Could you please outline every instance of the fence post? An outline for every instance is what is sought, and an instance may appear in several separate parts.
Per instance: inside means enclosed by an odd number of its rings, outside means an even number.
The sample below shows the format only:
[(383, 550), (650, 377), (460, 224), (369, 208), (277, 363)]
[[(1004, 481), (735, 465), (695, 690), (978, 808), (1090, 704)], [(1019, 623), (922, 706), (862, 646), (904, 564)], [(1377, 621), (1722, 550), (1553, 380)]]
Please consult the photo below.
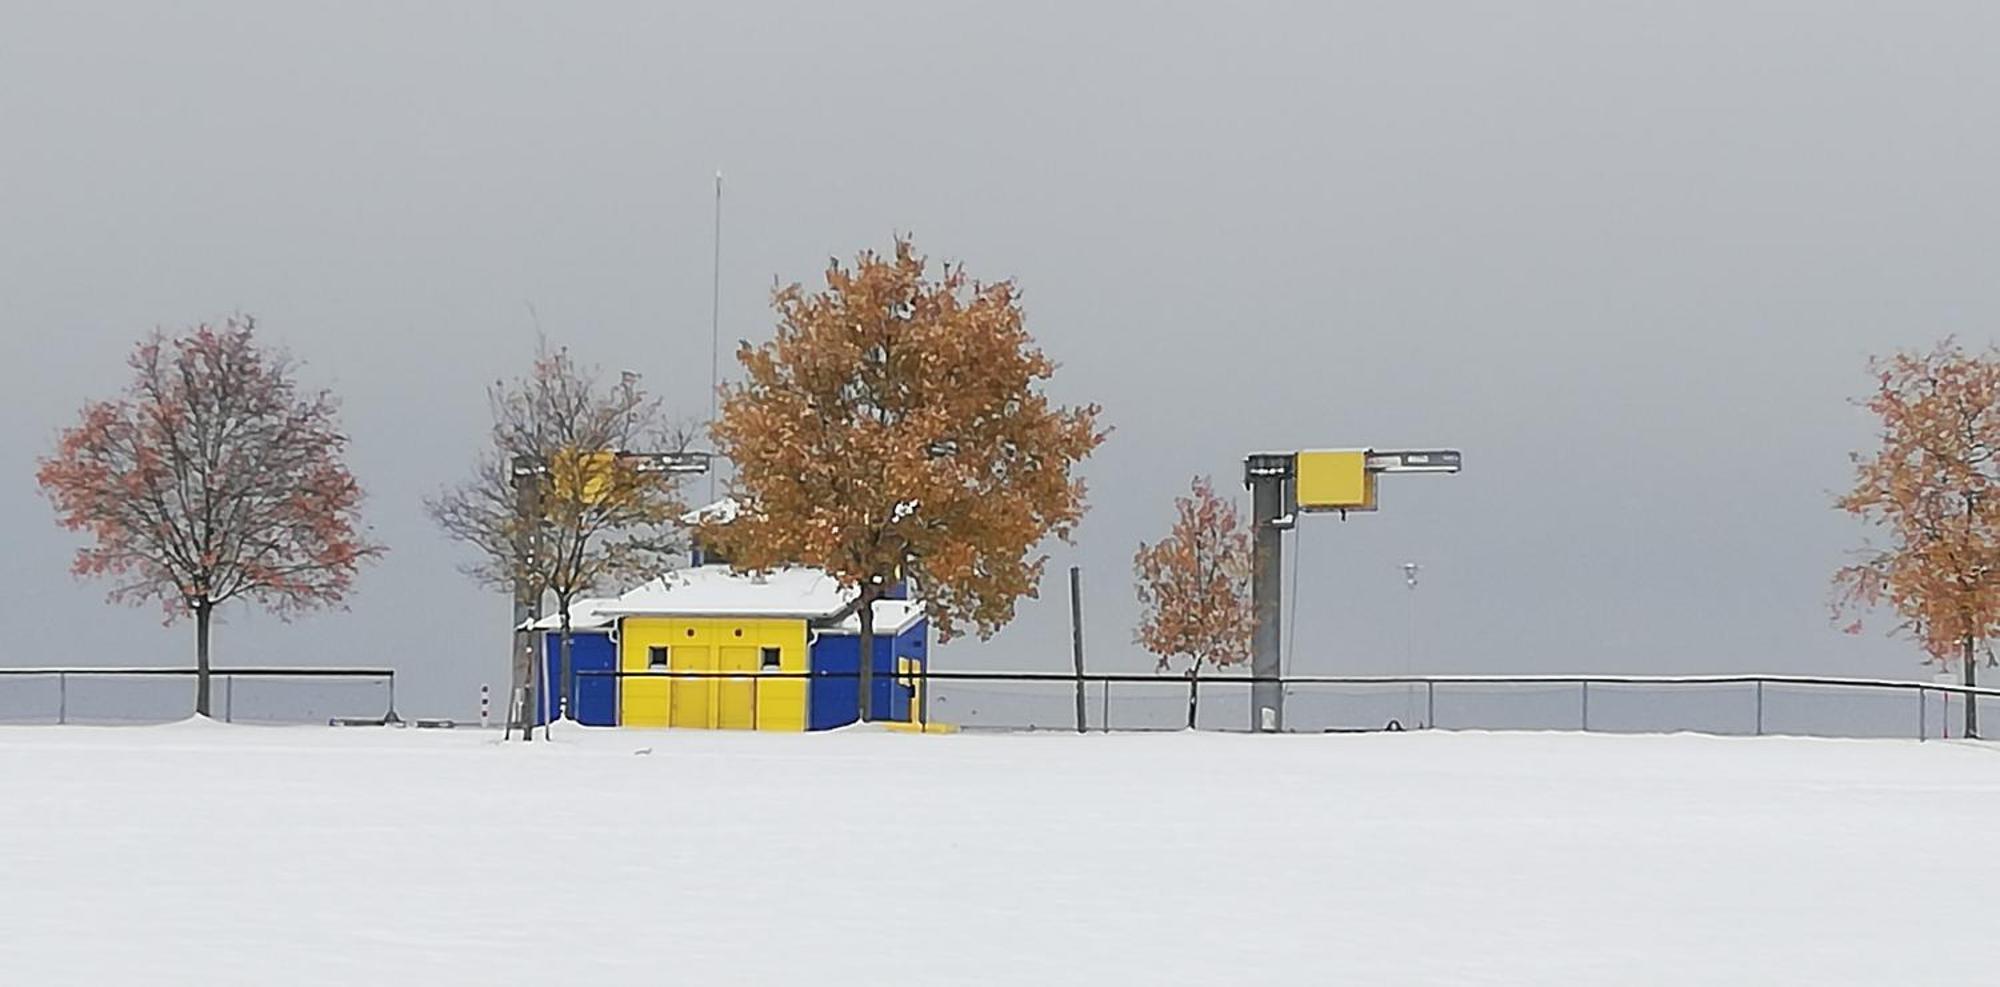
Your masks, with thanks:
[(1927, 706), (1925, 690), (1919, 686), (1917, 692), (1919, 703), (1919, 733), (1918, 738), (1920, 742), (1927, 740)]
[(59, 702), (59, 714), (58, 719), (59, 725), (66, 724), (66, 673), (58, 672)]
[(1435, 728), (1436, 722), (1434, 704), (1434, 695), (1435, 681), (1426, 679), (1426, 728)]
[(1764, 686), (1764, 682), (1760, 679), (1755, 684), (1755, 736), (1763, 736)]
[(1108, 678), (1102, 682), (1103, 688), (1102, 711), (1101, 715), (1103, 727), (1102, 732), (1107, 734), (1111, 732), (1111, 722), (1109, 716), (1109, 695), (1112, 684)]
[(1583, 732), (1589, 732), (1589, 682), (1586, 680), (1581, 683), (1581, 728)]
[(233, 691), (234, 675), (224, 673), (225, 687), (225, 723), (233, 722)]
[(1086, 702), (1084, 674), (1083, 637), (1082, 614), (1080, 596), (1080, 567), (1072, 565), (1069, 571), (1069, 586), (1071, 609), (1073, 663), (1075, 675), (1075, 729), (1079, 734), (1086, 733)]

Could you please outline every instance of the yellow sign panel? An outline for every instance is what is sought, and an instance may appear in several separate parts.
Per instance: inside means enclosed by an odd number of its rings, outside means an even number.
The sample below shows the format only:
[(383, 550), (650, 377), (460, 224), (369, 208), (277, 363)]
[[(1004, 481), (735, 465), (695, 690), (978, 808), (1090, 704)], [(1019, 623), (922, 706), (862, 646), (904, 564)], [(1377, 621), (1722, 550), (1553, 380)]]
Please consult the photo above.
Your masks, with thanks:
[(1376, 476), (1367, 469), (1367, 450), (1319, 450), (1297, 452), (1295, 462), (1296, 505), (1303, 510), (1373, 510), (1376, 502)]
[(603, 451), (583, 452), (565, 450), (556, 457), (552, 472), (554, 495), (565, 502), (596, 506), (607, 500), (613, 487), (617, 458), (615, 453)]

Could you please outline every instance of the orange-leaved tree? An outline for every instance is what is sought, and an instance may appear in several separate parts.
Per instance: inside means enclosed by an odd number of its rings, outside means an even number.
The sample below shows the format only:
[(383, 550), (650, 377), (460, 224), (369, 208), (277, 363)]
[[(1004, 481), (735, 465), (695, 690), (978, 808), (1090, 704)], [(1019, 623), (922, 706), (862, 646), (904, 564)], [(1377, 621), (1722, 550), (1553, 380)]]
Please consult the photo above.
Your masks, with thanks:
[(1137, 594), (1143, 611), (1134, 639), (1158, 658), (1158, 669), (1168, 670), (1175, 659), (1185, 660), (1190, 684), (1187, 727), (1193, 729), (1196, 723), (1199, 674), (1204, 665), (1225, 666), (1245, 662), (1250, 658), (1253, 618), (1250, 594), (1251, 557), (1249, 533), (1234, 503), (1217, 496), (1208, 477), (1195, 477), (1188, 495), (1175, 499), (1176, 520), (1168, 536), (1153, 545), (1141, 544), (1134, 558)]
[[(1048, 537), (1066, 538), (1084, 510), (1084, 484), (1072, 471), (1101, 441), (1097, 406), (1058, 406), (1043, 390), (1055, 367), (1027, 333), (1014, 282), (975, 282), (958, 263), (932, 270), (907, 237), (897, 237), (892, 255), (862, 252), (851, 267), (831, 261), (818, 292), (794, 284), (773, 293), (778, 322), (772, 342), (738, 349), (746, 380), (726, 390), (713, 432), (718, 451), (733, 463), (737, 516), (703, 532), (739, 570), (764, 570), (789, 564), (820, 567), (857, 596), (861, 655), (873, 655), (873, 606), (899, 579), (913, 579), (942, 640), (967, 627), (987, 637), (1012, 618), (1018, 598), (1034, 597), (1045, 561), (1035, 548)], [(859, 715), (872, 717), (872, 659), (860, 662)]]
[[(1931, 663), (1960, 666), (1966, 686), (1976, 685), (1978, 663), (1994, 661), (1990, 643), (2000, 630), (2000, 457), (2000, 351), (1970, 352), (1949, 339), (1928, 352), (1905, 352), (1872, 362), (1877, 388), (1863, 403), (1880, 421), (1879, 446), (1871, 454), (1855, 454), (1855, 486), (1837, 502), (1839, 508), (1859, 517), (1881, 533), (1879, 542), (1865, 545), (1858, 560), (1835, 573), (1835, 619), (1845, 621), (1861, 610), (1882, 607), (1894, 613), (1898, 630), (1916, 639)], [(1976, 699), (1965, 697), (1965, 736), (1978, 736)], [(1846, 629), (1859, 632), (1857, 619)]]
[(88, 533), (92, 543), (78, 551), (73, 568), (78, 575), (116, 577), (113, 600), (158, 600), (171, 618), (192, 616), (196, 625), (197, 714), (210, 712), (210, 627), (215, 608), (242, 596), (280, 614), (341, 604), (361, 564), (384, 552), (360, 531), (361, 491), (343, 460), (347, 437), (337, 425), (336, 400), (325, 390), (300, 393), (289, 357), (256, 344), (253, 319), (244, 318), (170, 337), (155, 331), (127, 359), (133, 376), (124, 397), (86, 404), (79, 423), (61, 432), (56, 452), (40, 461), (37, 477), (64, 527)]

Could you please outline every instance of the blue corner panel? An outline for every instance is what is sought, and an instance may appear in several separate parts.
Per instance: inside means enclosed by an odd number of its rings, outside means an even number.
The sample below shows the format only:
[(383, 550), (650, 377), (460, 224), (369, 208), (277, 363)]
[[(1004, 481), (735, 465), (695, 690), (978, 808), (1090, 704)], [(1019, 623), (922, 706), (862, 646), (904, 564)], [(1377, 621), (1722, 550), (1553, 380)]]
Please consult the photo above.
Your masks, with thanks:
[[(811, 730), (827, 729), (857, 722), (859, 705), (858, 659), (859, 643), (858, 635), (822, 633), (812, 645), (810, 691), (807, 728)], [(875, 719), (906, 721), (911, 718), (914, 689), (896, 680), (897, 658), (904, 657), (926, 661), (927, 622), (919, 621), (897, 636), (878, 635), (875, 640), (872, 687)]]
[[(615, 726), (617, 722), (617, 677), (609, 674), (587, 674), (594, 672), (613, 673), (617, 667), (616, 649), (610, 635), (602, 632), (573, 632), (571, 638), (572, 693), (574, 704), (573, 717), (580, 724), (594, 726)], [(560, 681), (561, 648), (559, 631), (544, 634), (545, 676), (544, 681), (553, 684)], [(534, 722), (539, 725), (545, 721), (544, 710), (538, 707), (534, 715)], [(555, 700), (551, 698), (547, 709), (555, 709)], [(560, 695), (560, 690), (551, 689), (551, 697)]]

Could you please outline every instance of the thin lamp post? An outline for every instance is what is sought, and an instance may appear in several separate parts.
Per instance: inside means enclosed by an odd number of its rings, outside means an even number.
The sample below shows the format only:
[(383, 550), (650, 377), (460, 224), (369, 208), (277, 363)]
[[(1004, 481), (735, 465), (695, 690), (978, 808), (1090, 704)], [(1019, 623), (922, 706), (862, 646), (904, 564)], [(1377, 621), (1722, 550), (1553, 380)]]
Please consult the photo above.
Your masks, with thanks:
[[(1406, 630), (1405, 675), (1413, 676), (1415, 672), (1415, 644), (1417, 607), (1416, 596), (1421, 566), (1411, 560), (1401, 565), (1408, 592), (1406, 612), (1407, 617)], [(1414, 685), (1406, 686), (1405, 721), (1414, 721)]]

